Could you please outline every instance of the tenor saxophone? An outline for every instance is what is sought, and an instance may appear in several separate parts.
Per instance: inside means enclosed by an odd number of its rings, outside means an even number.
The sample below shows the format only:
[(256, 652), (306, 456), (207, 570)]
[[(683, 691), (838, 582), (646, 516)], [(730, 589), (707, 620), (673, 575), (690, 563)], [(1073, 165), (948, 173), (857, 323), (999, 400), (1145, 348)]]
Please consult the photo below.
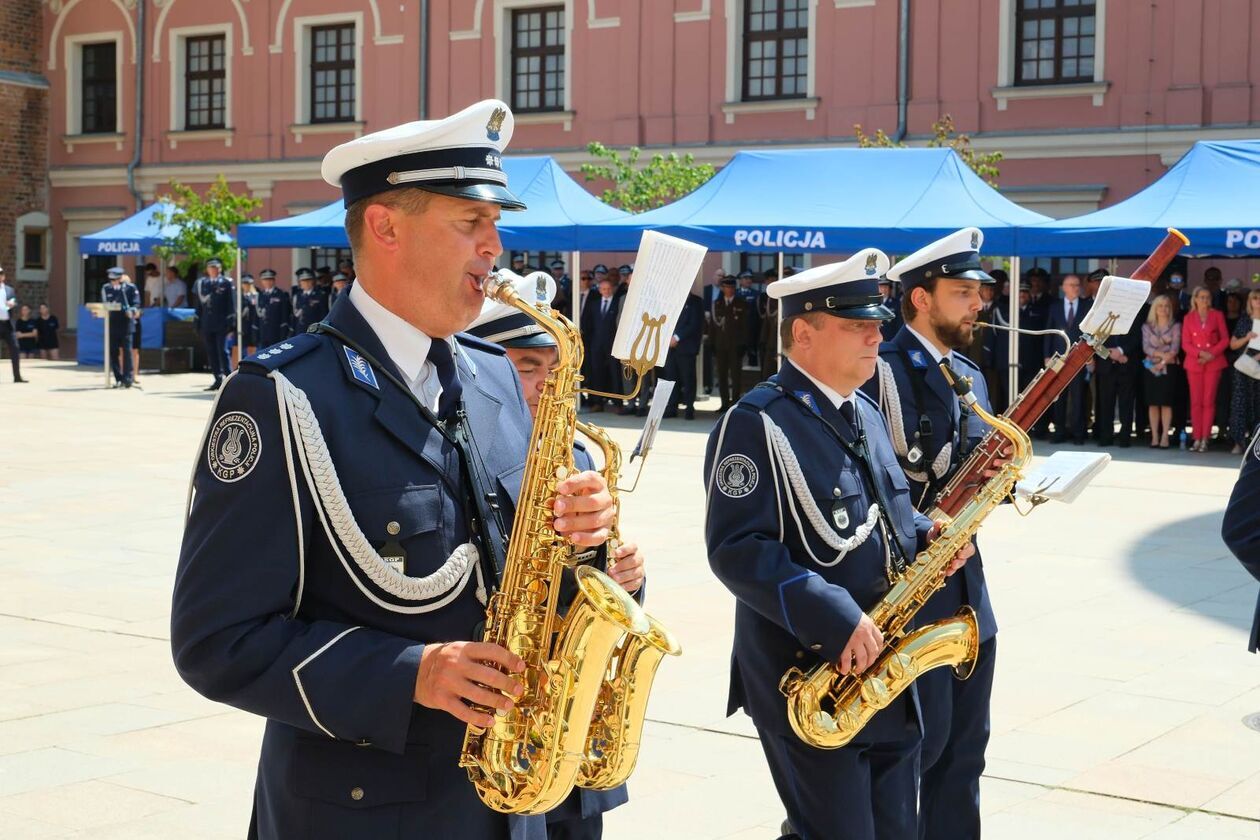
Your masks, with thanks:
[(510, 711), (498, 714), (490, 728), (467, 727), (460, 759), (484, 804), (503, 813), (541, 814), (562, 803), (574, 786), (586, 755), (588, 730), (615, 651), (626, 634), (647, 635), (651, 626), (639, 605), (616, 583), (601, 571), (585, 566), (576, 569), (577, 595), (562, 619), (557, 612), (562, 572), (574, 562), (570, 543), (553, 529), (551, 508), (557, 483), (574, 471), (573, 446), (576, 424), (576, 393), (583, 352), (578, 329), (559, 313), (523, 301), (512, 285), (491, 274), (482, 286), (486, 296), (515, 307), (535, 320), (557, 341), (558, 364), (548, 377), (540, 395), (500, 588), (488, 603), (484, 640), (504, 647), (524, 659), (526, 669), (519, 677), (525, 689)]
[(937, 538), (911, 563), (868, 615), (884, 636), (884, 648), (865, 672), (843, 675), (835, 663), (822, 663), (805, 672), (797, 668), (788, 669), (778, 686), (787, 699), (787, 717), (794, 732), (805, 742), (817, 748), (834, 749), (848, 744), (880, 709), (884, 709), (926, 671), (945, 666), (953, 667), (957, 676), (964, 679), (973, 671), (980, 646), (975, 612), (967, 605), (956, 616), (906, 632), (918, 610), (944, 585), (944, 573), (954, 556), (973, 539), (987, 515), (1006, 499), (1032, 459), (1032, 447), (1027, 433), (1015, 423), (987, 412), (970, 392), (970, 379), (955, 380), (944, 365), (941, 370), (967, 405), (1009, 441), (1012, 457), (968, 501), (952, 519), (946, 518)]
[[(657, 668), (666, 655), (681, 655), (681, 647), (675, 637), (659, 620), (645, 613), (648, 624), (647, 633), (626, 633), (615, 650), (599, 693), (587, 739), (586, 755), (577, 783), (584, 788), (607, 790), (624, 783), (632, 773), (637, 761), (649, 696)], [(620, 514), (616, 488), (622, 460), (621, 449), (603, 428), (578, 421), (578, 429), (602, 450), (604, 464), (602, 472)], [(610, 564), (620, 542), (619, 525), (614, 521), (606, 547)]]

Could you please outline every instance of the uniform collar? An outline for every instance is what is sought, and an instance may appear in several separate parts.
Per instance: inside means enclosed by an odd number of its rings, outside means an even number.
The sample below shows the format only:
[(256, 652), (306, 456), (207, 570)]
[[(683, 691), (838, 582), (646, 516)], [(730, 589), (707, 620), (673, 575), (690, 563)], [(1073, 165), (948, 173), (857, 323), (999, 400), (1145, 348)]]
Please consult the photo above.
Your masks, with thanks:
[(823, 383), (803, 368), (785, 357), (783, 364), (805, 377), (818, 391), (822, 395), (830, 401), (835, 409), (839, 410), (841, 405), (847, 402), (853, 404), (856, 411), (856, 391), (846, 396), (842, 395), (837, 391)]
[(932, 357), (937, 366), (944, 361), (952, 361), (952, 350), (942, 354), (936, 346), (925, 337), (914, 329), (908, 322), (903, 326), (923, 347)]
[(350, 287), (349, 300), (381, 343), (386, 353), (409, 385), (414, 385), (421, 376), (433, 340), (372, 298), (361, 283), (357, 282)]

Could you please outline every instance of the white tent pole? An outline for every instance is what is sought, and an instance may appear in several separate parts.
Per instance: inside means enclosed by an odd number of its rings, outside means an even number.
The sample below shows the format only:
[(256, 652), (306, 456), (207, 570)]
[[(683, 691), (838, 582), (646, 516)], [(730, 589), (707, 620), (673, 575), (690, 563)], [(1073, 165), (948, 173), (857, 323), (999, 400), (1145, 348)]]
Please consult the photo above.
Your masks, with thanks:
[[(775, 331), (778, 362), (782, 357), (782, 335), (781, 326), (782, 322), (781, 307), (776, 307), (776, 327)], [(778, 252), (777, 257), (778, 279), (781, 283), (783, 279), (783, 252)], [(777, 369), (778, 365), (774, 364), (771, 369)]]
[(236, 317), (236, 350), (238, 360), (243, 357), (242, 304), (241, 263), (241, 250), (238, 244), (236, 251), (236, 284), (235, 295)]
[(1020, 328), (1019, 290), (1021, 285), (1020, 260), (1018, 256), (1012, 256), (1010, 260), (1011, 290), (1009, 304), (1009, 324), (1013, 329), (1007, 335), (1009, 353), (1008, 374), (1008, 405), (1014, 401), (1019, 392), (1019, 333), (1014, 331)]
[(580, 315), (580, 251), (574, 250), (571, 255), (570, 274), (570, 313), (571, 319), (575, 325), (579, 323)]

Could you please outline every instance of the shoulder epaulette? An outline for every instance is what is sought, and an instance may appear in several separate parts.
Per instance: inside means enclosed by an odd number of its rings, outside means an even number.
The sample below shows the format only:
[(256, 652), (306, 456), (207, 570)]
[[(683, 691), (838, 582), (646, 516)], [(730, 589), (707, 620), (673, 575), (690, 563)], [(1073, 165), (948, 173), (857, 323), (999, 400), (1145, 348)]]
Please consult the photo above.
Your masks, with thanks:
[(980, 368), (976, 363), (966, 356), (954, 350), (953, 357), (963, 363), (964, 366), (975, 372), (980, 372)]
[(457, 333), (454, 338), (461, 344), (468, 347), (501, 356), (505, 355), (505, 349), (500, 345), (485, 341), (475, 336), (465, 333)]
[(882, 341), (879, 346), (878, 353), (882, 355), (885, 354), (896, 354), (900, 352), (899, 347), (891, 341)]
[(781, 398), (785, 395), (779, 386), (762, 383), (743, 395), (733, 408), (744, 406), (755, 411), (762, 411), (776, 400)]
[(263, 373), (272, 371), (310, 352), (321, 344), (320, 336), (308, 333), (302, 333), (273, 345), (245, 358), (241, 364), (244, 370), (247, 366)]

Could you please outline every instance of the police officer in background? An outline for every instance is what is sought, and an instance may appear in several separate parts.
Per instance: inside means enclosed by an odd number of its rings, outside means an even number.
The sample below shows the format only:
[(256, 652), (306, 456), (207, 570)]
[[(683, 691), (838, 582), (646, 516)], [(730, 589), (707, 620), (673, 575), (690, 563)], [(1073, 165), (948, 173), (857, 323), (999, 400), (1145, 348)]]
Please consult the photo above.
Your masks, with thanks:
[(894, 317), (884, 322), (881, 326), (881, 333), (885, 341), (890, 340), (900, 330), (904, 323), (901, 311), (901, 298), (895, 294), (892, 281), (886, 277), (880, 279), (879, 288), (882, 299), (882, 305), (890, 311), (894, 313)]
[[(711, 569), (737, 598), (729, 714), (742, 707), (753, 719), (779, 795), (786, 807), (794, 836), (808, 840), (909, 840), (915, 836), (917, 761), (921, 730), (914, 687), (896, 697), (845, 747), (827, 750), (806, 745), (792, 731), (778, 682), (789, 668), (808, 669), (821, 662), (835, 663), (843, 674), (864, 671), (885, 646), (881, 631), (866, 614), (890, 590), (893, 576), (935, 535), (935, 527), (911, 506), (909, 491), (875, 403), (858, 390), (874, 371), (880, 339), (879, 324), (892, 314), (881, 305), (875, 278), (888, 268), (888, 257), (870, 248), (844, 262), (815, 267), (770, 287), (781, 306), (783, 361), (779, 373), (744, 396), (711, 433), (704, 463), (708, 497), (706, 539)], [(818, 521), (784, 511), (788, 505), (816, 505), (825, 498)], [(950, 565), (951, 573), (971, 554), (968, 546)]]
[[(759, 357), (762, 379), (769, 378), (777, 371), (780, 363), (779, 356), (779, 301), (768, 294), (769, 287), (779, 279), (777, 271), (767, 271), (765, 277), (765, 286), (758, 297), (757, 306), (759, 322)], [(791, 267), (786, 265), (783, 270), (783, 278), (789, 278), (797, 272)]]
[(275, 283), (277, 275), (273, 269), (268, 268), (261, 271), (258, 277), (257, 307), (258, 317), (258, 347), (267, 348), (288, 338), (292, 333), (291, 321), (292, 317), (291, 298), (288, 293), (276, 287)]
[(310, 327), (324, 319), (328, 313), (326, 299), (315, 284), (315, 274), (311, 269), (303, 267), (298, 269), (295, 275), (300, 287), (293, 298), (293, 329), (295, 335), (305, 333)]
[[(458, 762), (467, 724), (488, 727), (522, 690), (520, 657), (480, 639), (487, 597), (495, 585), (516, 498), (506, 484), (524, 469), (531, 421), (515, 374), (501, 348), (459, 333), (482, 309), (482, 284), (502, 248), (495, 225), (501, 209), (522, 209), (501, 170), (484, 162), (499, 159), (514, 127), (506, 104), (489, 99), (444, 120), (414, 122), (334, 147), (323, 161), (324, 178), (344, 191), (347, 232), (363, 274), (316, 333), (302, 333), (245, 361), (218, 399), (198, 458), (172, 607), (172, 647), (179, 674), (204, 695), (267, 718), (249, 837), (315, 840), (466, 837), (493, 840), (540, 840), (546, 835), (543, 817), (500, 814), (483, 805)], [(603, 544), (614, 515), (611, 498), (599, 474), (578, 473), (558, 483), (553, 527), (583, 549)]]
[(721, 399), (720, 411), (725, 411), (738, 400), (742, 391), (742, 370), (741, 351), (746, 339), (747, 307), (736, 291), (737, 282), (735, 277), (725, 276), (720, 282), (720, 295), (714, 299), (710, 309), (708, 323), (709, 336), (713, 347), (719, 394)]
[(694, 407), (696, 396), (697, 378), (696, 371), (704, 319), (703, 304), (699, 295), (689, 294), (685, 301), (669, 343), (669, 348), (661, 376), (676, 383), (670, 397), (671, 405), (664, 411), (664, 417), (677, 417), (679, 404), (683, 408), (685, 420), (693, 420), (695, 416)]
[[(1260, 426), (1257, 426), (1249, 446), (1245, 451), (1241, 470), (1227, 506), (1222, 523), (1222, 538), (1230, 550), (1252, 576), (1260, 581)], [(1258, 600), (1247, 650), (1254, 653), (1260, 651), (1260, 602)]]
[(206, 274), (197, 280), (196, 287), (198, 302), (198, 326), (214, 381), (204, 390), (211, 391), (217, 390), (231, 370), (231, 364), (226, 347), (227, 337), (236, 330), (236, 312), (235, 289), (233, 282), (222, 273), (222, 262), (217, 258), (210, 258), (206, 264)]
[[(489, 299), (483, 306), (482, 313), (467, 330), (469, 334), (503, 347), (519, 377), (531, 416), (535, 416), (546, 379), (559, 360), (555, 339), (528, 316), (513, 307)], [(599, 840), (603, 833), (602, 814), (628, 801), (627, 789), (624, 784), (608, 791), (575, 788), (566, 800), (546, 815), (548, 840)], [(577, 561), (607, 572), (642, 604), (644, 576), (644, 561), (635, 543), (623, 539), (609, 568), (606, 546), (579, 554)], [(523, 299), (536, 303), (539, 279), (543, 282), (545, 303), (553, 307), (559, 293), (554, 279), (538, 271), (523, 278), (511, 272), (501, 272), (510, 279)], [(574, 466), (578, 471), (594, 470), (594, 461), (582, 441), (574, 439)], [(572, 572), (566, 572), (559, 598), (561, 609), (566, 610), (578, 592)], [(512, 476), (517, 483), (520, 479), (520, 473)]]
[(259, 335), (258, 294), (255, 289), (255, 281), (253, 275), (249, 273), (244, 273), (241, 278), (242, 293), (241, 308), (241, 314), (242, 324), (238, 334), (242, 348), (240, 352), (242, 358), (255, 352), (258, 347)]
[(349, 278), (344, 273), (338, 272), (333, 275), (332, 287), (329, 308), (336, 303), (340, 296), (344, 294), (348, 288), (350, 283)]
[[(887, 274), (901, 284), (904, 325), (894, 338), (880, 347), (876, 374), (863, 388), (880, 406), (897, 459), (910, 483), (911, 499), (917, 511), (929, 511), (937, 491), (947, 483), (968, 453), (986, 435), (987, 427), (974, 412), (965, 411), (938, 365), (945, 363), (960, 377), (971, 377), (973, 392), (981, 406), (991, 411), (986, 384), (978, 365), (958, 351), (969, 345), (981, 306), (980, 285), (994, 282), (980, 265), (981, 231), (969, 227), (932, 243), (899, 261)], [(989, 711), (993, 680), (997, 629), (978, 554), (960, 574), (952, 576), (916, 615), (918, 625), (954, 616), (963, 605), (970, 605), (977, 613), (981, 646), (974, 671), (967, 680), (957, 680), (949, 668), (928, 671), (917, 680), (924, 721), (921, 767), (919, 837), (925, 840), (963, 840), (980, 837), (979, 785), (989, 733)]]
[(131, 388), (134, 382), (133, 353), (133, 341), (135, 326), (140, 310), (140, 293), (121, 267), (115, 266), (107, 270), (108, 283), (102, 288), (102, 301), (107, 304), (116, 304), (119, 309), (108, 312), (110, 341), (109, 346), (109, 360), (115, 383), (114, 387)]

